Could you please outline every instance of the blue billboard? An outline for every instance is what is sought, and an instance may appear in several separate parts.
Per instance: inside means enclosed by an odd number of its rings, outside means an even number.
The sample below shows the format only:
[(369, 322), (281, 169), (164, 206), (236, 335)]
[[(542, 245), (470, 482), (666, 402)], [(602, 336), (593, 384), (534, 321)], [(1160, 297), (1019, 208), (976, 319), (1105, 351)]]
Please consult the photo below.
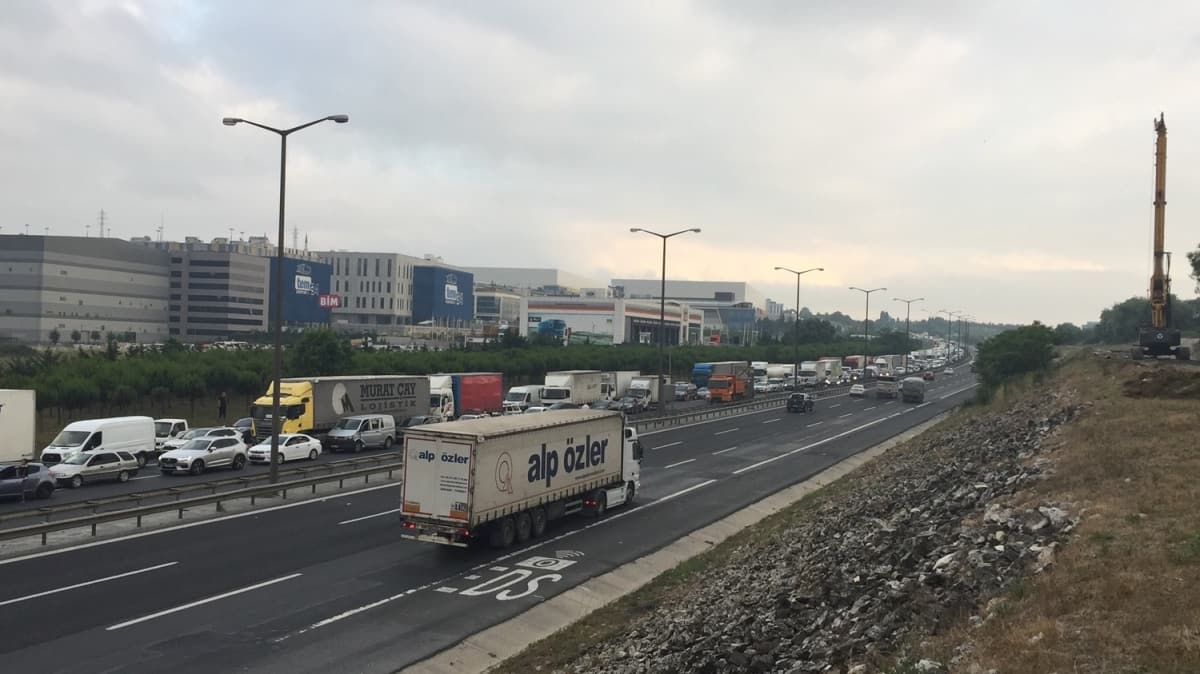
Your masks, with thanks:
[[(313, 261), (284, 258), (283, 297), (283, 315), (285, 325), (330, 324), (330, 309), (320, 307), (319, 296), (330, 292), (332, 269), (331, 265)], [(277, 257), (270, 259), (270, 303), (274, 303), (276, 295), (276, 279)], [(270, 317), (274, 316), (274, 306)]]
[(412, 319), (414, 323), (429, 321), (439, 324), (450, 322), (471, 322), (474, 316), (473, 274), (434, 265), (420, 265), (413, 268), (413, 306)]

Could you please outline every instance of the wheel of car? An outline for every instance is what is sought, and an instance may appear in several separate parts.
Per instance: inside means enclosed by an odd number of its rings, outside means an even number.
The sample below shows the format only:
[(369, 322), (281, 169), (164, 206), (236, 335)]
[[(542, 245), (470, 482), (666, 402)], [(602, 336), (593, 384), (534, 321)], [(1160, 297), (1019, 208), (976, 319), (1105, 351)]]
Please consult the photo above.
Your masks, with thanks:
[(364, 448), (364, 443), (360, 440), (356, 440), (354, 444), (354, 452), (361, 452)]
[(276, 456), (276, 464), (282, 464), (285, 462), (285, 458), (283, 453), (281, 450)]
[(547, 524), (547, 520), (545, 510), (538, 506), (531, 511), (531, 535), (536, 538), (542, 536), (545, 532)]
[(521, 543), (528, 541), (531, 536), (532, 523), (530, 515), (527, 511), (523, 511), (515, 517), (515, 538), (516, 542)]
[(308, 459), (311, 461), (315, 461), (317, 459), (319, 452), (315, 449), (311, 449), (308, 455)]
[(138, 467), (141, 468), (145, 466), (147, 462), (147, 456), (143, 453), (138, 453), (135, 458), (136, 458)]
[(123, 470), (118, 473), (118, 482), (124, 483), (128, 481), (130, 477), (130, 475), (128, 471)]
[(81, 487), (84, 481), (81, 475), (76, 475), (71, 478), (70, 485), (71, 487), (76, 489)]
[(384, 450), (390, 449), (394, 442), (394, 440), (391, 436), (387, 436), (384, 441), (383, 446)]
[(52, 496), (54, 489), (53, 483), (45, 482), (38, 485), (35, 492), (36, 497), (40, 499), (47, 499)]
[(234, 456), (232, 463), (232, 470), (242, 470), (246, 464), (246, 460), (245, 456), (241, 455)]
[(201, 475), (204, 471), (204, 462), (199, 460), (192, 462), (189, 471), (192, 475)]

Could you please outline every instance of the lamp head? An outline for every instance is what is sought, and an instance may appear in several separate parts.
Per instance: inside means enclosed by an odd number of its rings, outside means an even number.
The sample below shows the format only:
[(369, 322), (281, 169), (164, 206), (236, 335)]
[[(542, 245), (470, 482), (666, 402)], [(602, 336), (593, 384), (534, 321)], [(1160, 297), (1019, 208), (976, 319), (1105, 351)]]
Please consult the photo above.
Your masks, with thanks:
[(339, 115), (333, 115), (326, 118), (340, 124), (348, 123), (349, 119), (348, 115), (341, 114)]
[(701, 233), (701, 228), (693, 228), (689, 231), (691, 231), (695, 233)]
[(633, 227), (628, 230), (633, 233), (640, 232), (644, 230), (642, 228), (634, 227)]
[(233, 117), (225, 117), (222, 121), (223, 124), (227, 126), (234, 126), (244, 120)]

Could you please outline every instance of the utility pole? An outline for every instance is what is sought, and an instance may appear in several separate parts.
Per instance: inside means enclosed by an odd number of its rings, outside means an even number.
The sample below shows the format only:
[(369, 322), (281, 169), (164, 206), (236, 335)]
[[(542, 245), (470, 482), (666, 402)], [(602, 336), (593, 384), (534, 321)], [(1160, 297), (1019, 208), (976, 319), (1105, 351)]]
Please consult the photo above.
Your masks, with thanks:
[(914, 302), (924, 301), (924, 297), (910, 299), (894, 298), (895, 301), (906, 302), (906, 349), (903, 360), (906, 376), (909, 371), (909, 364), (908, 360), (911, 349), (910, 334), (910, 322), (911, 304)]
[(938, 313), (942, 313), (947, 315), (947, 327), (946, 350), (946, 356), (947, 366), (950, 366), (951, 353), (952, 335), (953, 317), (963, 312), (959, 310), (950, 311), (946, 310), (939, 310)]
[(864, 293), (866, 300), (864, 319), (864, 338), (865, 342), (862, 367), (864, 380), (866, 377), (867, 360), (869, 357), (869, 298), (871, 293), (882, 291), (886, 291), (887, 287), (883, 287), (867, 290), (856, 287), (849, 287), (850, 290), (855, 290)]
[(773, 269), (786, 271), (792, 273), (796, 276), (796, 298), (794, 322), (794, 335), (793, 333), (794, 345), (792, 383), (793, 390), (798, 390), (799, 355), (800, 282), (800, 278), (803, 274), (815, 271), (824, 271), (824, 268), (811, 268), (800, 271), (795, 270), (785, 267), (777, 266)]
[(106, 215), (104, 209), (101, 209), (99, 213), (99, 238), (104, 238), (105, 232), (104, 234)]

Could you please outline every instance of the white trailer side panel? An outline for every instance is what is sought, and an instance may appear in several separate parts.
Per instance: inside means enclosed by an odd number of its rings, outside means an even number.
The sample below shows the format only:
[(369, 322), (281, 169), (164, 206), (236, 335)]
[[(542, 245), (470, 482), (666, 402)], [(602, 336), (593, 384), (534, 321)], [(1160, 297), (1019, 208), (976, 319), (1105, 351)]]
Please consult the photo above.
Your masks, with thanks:
[(35, 430), (36, 414), (35, 391), (29, 390), (0, 389), (0, 454), (0, 461), (13, 461), (25, 458), (33, 459), (37, 450), (35, 446)]

